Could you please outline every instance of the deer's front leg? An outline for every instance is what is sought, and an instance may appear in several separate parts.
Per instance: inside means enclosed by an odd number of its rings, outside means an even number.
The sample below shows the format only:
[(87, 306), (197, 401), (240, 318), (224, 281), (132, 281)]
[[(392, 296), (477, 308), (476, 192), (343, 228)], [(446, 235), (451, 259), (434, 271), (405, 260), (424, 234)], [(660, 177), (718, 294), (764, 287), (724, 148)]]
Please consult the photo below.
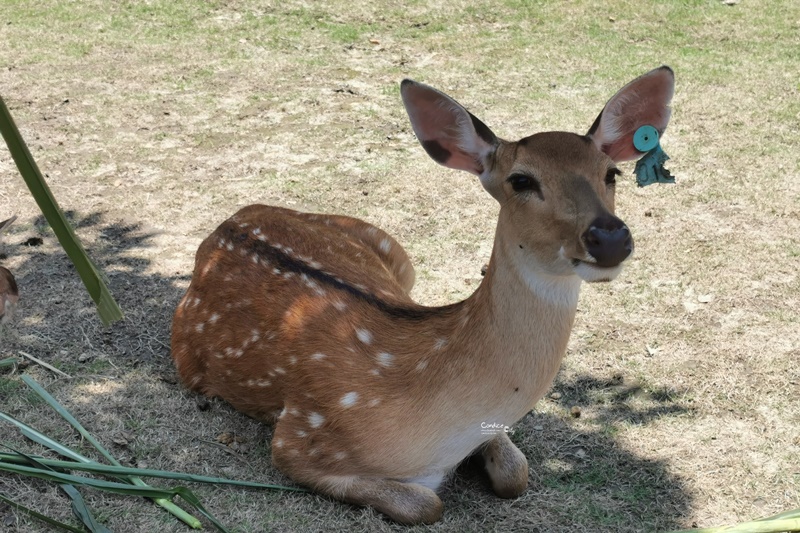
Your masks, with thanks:
[(528, 463), (523, 453), (512, 443), (507, 434), (503, 432), (487, 443), (482, 453), (493, 490), (497, 496), (504, 498), (513, 498), (518, 496), (527, 488), (528, 480)]
[(376, 477), (370, 477), (330, 472), (332, 463), (340, 467), (347, 454), (326, 449), (325, 443), (317, 443), (313, 449), (309, 447), (310, 436), (306, 436), (303, 430), (296, 431), (279, 419), (272, 442), (273, 465), (296, 482), (307, 486), (318, 492), (352, 504), (372, 507), (399, 523), (409, 525), (430, 524), (440, 520), (443, 510), (443, 503), (434, 491), (420, 484)]

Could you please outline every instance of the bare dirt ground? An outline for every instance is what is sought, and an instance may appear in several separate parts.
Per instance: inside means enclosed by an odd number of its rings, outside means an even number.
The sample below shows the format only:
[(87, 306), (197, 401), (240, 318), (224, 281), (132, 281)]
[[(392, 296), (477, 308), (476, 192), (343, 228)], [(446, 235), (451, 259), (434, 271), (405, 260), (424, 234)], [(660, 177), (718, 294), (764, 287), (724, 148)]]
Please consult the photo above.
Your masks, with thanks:
[[(0, 334), (0, 359), (25, 350), (73, 376), (66, 380), (36, 365), (19, 370), (34, 376), (126, 464), (289, 484), (269, 463), (270, 429), (215, 401), (203, 406), (176, 381), (168, 349), (170, 317), (190, 278), (194, 251), (208, 232), (243, 205), (255, 202), (358, 216), (392, 233), (407, 249), (417, 268), (416, 299), (430, 305), (452, 302), (474, 291), (490, 252), (497, 206), (472, 177), (435, 166), (414, 140), (399, 98), (398, 83), (404, 76), (424, 81), (453, 95), (503, 137), (517, 138), (546, 129), (585, 132), (608, 97), (631, 78), (666, 62), (678, 75), (673, 117), (663, 143), (678, 184), (636, 189), (629, 164), (618, 188), (618, 213), (632, 228), (638, 251), (618, 280), (608, 285), (584, 287), (569, 352), (550, 396), (515, 427), (514, 439), (531, 462), (531, 487), (519, 500), (494, 498), (479, 465), (468, 461), (444, 488), (445, 518), (432, 531), (656, 531), (739, 521), (800, 507), (800, 278), (800, 4), (790, 0), (728, 6), (715, 0), (684, 2), (411, 2), (403, 8), (385, 2), (166, 2), (45, 2), (0, 3), (0, 91), (63, 208), (68, 212), (90, 254), (106, 273), (126, 320), (103, 329), (83, 288), (4, 149), (0, 150), (0, 219), (20, 217), (3, 243), (1, 262), (16, 274), (22, 296), (17, 316)], [(207, 507), (235, 531), (392, 531), (401, 529), (370, 509), (356, 508), (314, 495), (198, 486)], [(143, 500), (110, 497), (89, 491), (86, 498), (109, 528), (118, 532), (183, 531), (185, 527)], [(79, 448), (89, 449), (24, 388), (16, 373), (0, 374), (0, 409)], [(68, 502), (50, 485), (3, 475), (0, 491), (54, 516), (69, 519)], [(44, 531), (39, 522), (18, 515), (7, 531)], [(1, 441), (39, 452), (7, 428)], [(225, 431), (240, 437), (234, 447), (216, 441)]]

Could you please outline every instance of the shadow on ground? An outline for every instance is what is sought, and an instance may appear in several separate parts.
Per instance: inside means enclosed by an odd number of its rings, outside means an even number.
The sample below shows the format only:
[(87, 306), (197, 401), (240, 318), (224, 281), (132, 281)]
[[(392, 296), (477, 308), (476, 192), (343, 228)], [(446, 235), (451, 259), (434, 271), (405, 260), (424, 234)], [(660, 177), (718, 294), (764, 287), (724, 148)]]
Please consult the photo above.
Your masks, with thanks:
[[(2, 339), (0, 358), (26, 351), (76, 377), (49, 385), (71, 399), (70, 409), (103, 440), (112, 440), (118, 429), (135, 434), (130, 443), (115, 447), (125, 463), (290, 484), (270, 466), (268, 445), (271, 429), (241, 415), (220, 401), (198, 402), (173, 380), (162, 378), (173, 374), (169, 351), (169, 323), (189, 277), (189, 271), (167, 276), (154, 273), (151, 261), (156, 233), (130, 223), (107, 220), (101, 212), (83, 216), (69, 213), (95, 263), (108, 275), (110, 289), (125, 313), (126, 320), (103, 329), (94, 307), (73, 268), (42, 219), (19, 221), (6, 240), (4, 252), (19, 282), (21, 299), (17, 317)], [(512, 438), (525, 453), (530, 463), (530, 489), (517, 500), (501, 500), (492, 494), (479, 457), (467, 459), (441, 492), (446, 509), (441, 523), (411, 530), (442, 531), (615, 532), (662, 531), (679, 528), (692, 502), (681, 480), (672, 475), (664, 462), (635, 456), (617, 443), (608, 423), (594, 429), (578, 428), (568, 416), (532, 412), (515, 426)], [(312, 494), (268, 493), (231, 488), (199, 487), (197, 491), (223, 523), (251, 525), (241, 531), (406, 531), (369, 509), (359, 509)], [(648, 390), (615, 378), (604, 380), (587, 375), (555, 383), (565, 414), (571, 405), (594, 405), (600, 421), (645, 424), (654, 417), (677, 416), (687, 412), (674, 391)], [(213, 442), (221, 430), (230, 430), (250, 445), (237, 452)], [(81, 392), (80, 384), (103, 379), (113, 373), (113, 386), (93, 395)], [(109, 518), (116, 531), (142, 531), (136, 512), (130, 511), (122, 523)], [(98, 502), (112, 516), (119, 499)], [(0, 389), (0, 407), (14, 402), (2, 392), (19, 389), (4, 387)], [(23, 244), (37, 235), (44, 242), (36, 247)], [(13, 492), (16, 485), (8, 478), (4, 491)], [(163, 531), (182, 531), (180, 524), (169, 525)], [(160, 398), (142, 397), (156, 390)], [(25, 404), (16, 404), (16, 409), (25, 414)]]

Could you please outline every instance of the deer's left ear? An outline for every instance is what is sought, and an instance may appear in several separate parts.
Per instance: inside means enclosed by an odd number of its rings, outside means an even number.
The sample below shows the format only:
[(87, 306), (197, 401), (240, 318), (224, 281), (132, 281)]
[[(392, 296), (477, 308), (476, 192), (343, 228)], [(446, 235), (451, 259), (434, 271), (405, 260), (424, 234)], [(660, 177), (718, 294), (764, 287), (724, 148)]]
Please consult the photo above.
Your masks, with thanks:
[(604, 152), (615, 161), (624, 161), (638, 158), (643, 154), (634, 147), (633, 137), (638, 128), (647, 125), (653, 126), (661, 136), (665, 130), (670, 118), (669, 104), (674, 93), (674, 72), (667, 66), (662, 66), (643, 75), (629, 83), (610, 99), (595, 121), (587, 134), (599, 149)]

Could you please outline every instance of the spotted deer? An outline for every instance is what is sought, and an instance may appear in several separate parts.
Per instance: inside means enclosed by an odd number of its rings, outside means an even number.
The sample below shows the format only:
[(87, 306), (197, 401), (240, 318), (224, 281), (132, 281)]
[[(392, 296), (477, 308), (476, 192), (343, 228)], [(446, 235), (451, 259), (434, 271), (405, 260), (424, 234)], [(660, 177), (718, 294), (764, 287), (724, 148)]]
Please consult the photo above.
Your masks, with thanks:
[(408, 255), (392, 236), (365, 222), (350, 217), (308, 213), (262, 205), (248, 205), (218, 227), (199, 247), (191, 283), (176, 311), (172, 327), (172, 356), (182, 380), (193, 391), (220, 398), (251, 417), (275, 423), (271, 446), (273, 464), (296, 482), (346, 502), (373, 507), (401, 524), (435, 523), (444, 509), (436, 490), (448, 474), (473, 451), (482, 454), (494, 493), (503, 498), (517, 497), (528, 487), (527, 459), (503, 431), (487, 435), (486, 426), (511, 426), (529, 412), (549, 388), (563, 358), (576, 311), (581, 282), (613, 281), (634, 248), (629, 229), (614, 213), (616, 162), (638, 158), (631, 136), (642, 125), (653, 125), (661, 134), (667, 126), (674, 79), (670, 68), (661, 66), (626, 85), (606, 105), (586, 135), (561, 132), (538, 133), (516, 142), (502, 140), (454, 99), (426, 85), (405, 79), (400, 91), (415, 134), (426, 151), (438, 164), (476, 174), (484, 188), (501, 204), (492, 254), (483, 282), (467, 300), (440, 307), (424, 307), (409, 297), (415, 274)]

